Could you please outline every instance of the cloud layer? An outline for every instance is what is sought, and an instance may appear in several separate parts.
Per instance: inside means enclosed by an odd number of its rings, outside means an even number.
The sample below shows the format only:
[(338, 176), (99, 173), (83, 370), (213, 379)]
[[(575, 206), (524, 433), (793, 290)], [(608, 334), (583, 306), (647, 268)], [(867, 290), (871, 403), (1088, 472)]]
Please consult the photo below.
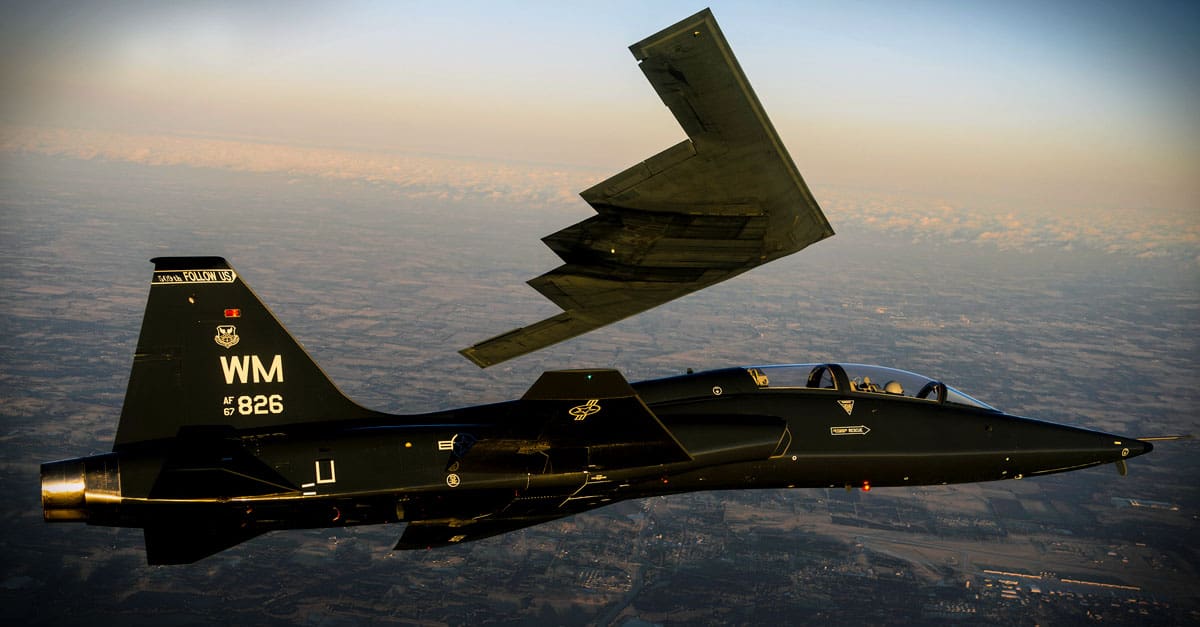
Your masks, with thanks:
[[(29, 153), (79, 159), (99, 159), (155, 166), (181, 166), (384, 184), (415, 198), (476, 199), (508, 203), (539, 210), (562, 210), (581, 207), (577, 192), (614, 173), (592, 169), (450, 157), (289, 146), (255, 141), (65, 129), (7, 127), (0, 130), (0, 150), (11, 155)], [(903, 235), (918, 241), (944, 241), (988, 245), (1010, 250), (1055, 249), (1087, 249), (1140, 258), (1167, 258), (1200, 264), (1200, 217), (1194, 211), (1134, 210), (1123, 211), (1079, 210), (1051, 212), (1020, 207), (964, 207), (936, 199), (816, 186), (817, 195), (836, 229), (845, 232), (857, 229)]]
[(603, 177), (603, 173), (576, 168), (446, 157), (289, 146), (261, 142), (168, 135), (157, 135), (66, 129), (6, 128), (0, 131), (0, 150), (10, 153), (31, 153), (89, 160), (98, 159), (135, 163), (150, 166), (184, 166), (254, 173), (271, 173), (393, 185), (413, 197), (437, 197), (449, 199), (484, 198), (543, 208), (581, 203), (576, 193)]
[(1081, 209), (1054, 212), (1017, 207), (967, 207), (948, 204), (942, 201), (891, 194), (833, 190), (822, 195), (823, 204), (832, 222), (846, 230), (847, 226), (904, 235), (916, 241), (943, 241), (989, 245), (1005, 250), (1026, 251), (1037, 249), (1081, 250), (1087, 249), (1142, 258), (1167, 258), (1200, 262), (1200, 216), (1191, 211), (1137, 210), (1118, 211)]

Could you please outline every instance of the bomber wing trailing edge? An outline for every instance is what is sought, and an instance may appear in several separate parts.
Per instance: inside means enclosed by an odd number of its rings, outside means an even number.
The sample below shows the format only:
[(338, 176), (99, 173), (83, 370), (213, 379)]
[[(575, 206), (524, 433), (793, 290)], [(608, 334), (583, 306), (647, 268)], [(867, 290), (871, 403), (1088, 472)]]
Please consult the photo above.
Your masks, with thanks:
[(668, 302), (802, 249), (834, 233), (764, 111), (710, 11), (706, 9), (630, 47), (643, 72), (689, 138), (580, 193), (598, 214), (542, 239), (566, 263), (528, 283), (565, 311), (550, 318), (497, 336), (459, 351), (479, 366), (486, 367), (551, 345)]
[[(576, 514), (622, 500), (702, 490), (773, 488), (907, 486), (1016, 479), (1113, 463), (1124, 473), (1126, 460), (1152, 450), (1148, 441), (1009, 415), (930, 378), (899, 370), (851, 363), (737, 367), (630, 384), (617, 370), (547, 371), (518, 400), (417, 415), (391, 415), (363, 408), (343, 395), (225, 259), (218, 257), (161, 257), (155, 263), (146, 310), (112, 452), (41, 464), (41, 487), (45, 521), (142, 528), (149, 564), (190, 563), (270, 531), (407, 522), (395, 549), (419, 549), (471, 541)], [(463, 351), (479, 365), (495, 363), (657, 305), (791, 252), (833, 234), (756, 101), (709, 12), (704, 11), (632, 47), (647, 76), (687, 131), (690, 139), (583, 193), (599, 215), (545, 239), (567, 263), (531, 283), (567, 310), (558, 316)]]

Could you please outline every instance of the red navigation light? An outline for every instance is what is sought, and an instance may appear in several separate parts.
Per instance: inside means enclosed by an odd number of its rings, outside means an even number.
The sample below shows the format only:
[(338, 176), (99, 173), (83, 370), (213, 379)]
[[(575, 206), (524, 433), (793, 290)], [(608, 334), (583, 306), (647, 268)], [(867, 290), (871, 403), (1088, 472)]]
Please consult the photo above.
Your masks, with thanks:
[(225, 308), (224, 311), (224, 318), (241, 318), (241, 310), (236, 308)]
[(871, 487), (869, 481), (864, 481), (862, 485), (862, 491), (867, 492), (871, 491)]

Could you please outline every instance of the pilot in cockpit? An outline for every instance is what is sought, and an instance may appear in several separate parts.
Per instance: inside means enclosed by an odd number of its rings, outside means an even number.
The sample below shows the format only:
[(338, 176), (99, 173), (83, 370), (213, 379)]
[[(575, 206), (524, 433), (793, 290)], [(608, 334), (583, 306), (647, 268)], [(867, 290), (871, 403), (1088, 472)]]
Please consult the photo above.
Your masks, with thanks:
[(904, 395), (903, 387), (897, 380), (890, 380), (882, 388), (873, 382), (869, 376), (864, 376), (860, 378), (856, 377), (850, 383), (851, 390), (855, 391), (875, 393), (884, 393), (896, 395)]
[(878, 386), (872, 382), (869, 376), (864, 376), (862, 377), (855, 377), (850, 386), (852, 391), (879, 393), (882, 391)]

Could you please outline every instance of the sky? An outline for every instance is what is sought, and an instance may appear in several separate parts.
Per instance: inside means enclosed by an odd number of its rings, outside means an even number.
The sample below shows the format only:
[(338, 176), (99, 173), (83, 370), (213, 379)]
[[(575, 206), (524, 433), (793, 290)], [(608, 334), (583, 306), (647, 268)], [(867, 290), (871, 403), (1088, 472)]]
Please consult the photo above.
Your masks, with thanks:
[[(249, 157), (233, 155), (247, 146), (264, 158), (298, 149), (337, 150), (341, 155), (404, 154), (571, 167), (611, 174), (680, 140), (684, 135), (636, 67), (627, 46), (706, 6), (697, 2), (496, 3), (482, 2), (116, 2), (4, 3), (0, 10), (0, 148), (83, 155), (117, 152), (154, 163), (154, 146), (167, 142), (188, 156), (188, 142), (227, 142), (221, 152), (197, 158), (246, 164)], [(810, 185), (934, 195), (959, 203), (1042, 209), (1171, 212), (1195, 223), (1200, 209), (1200, 5), (1194, 2), (1028, 1), (993, 2), (912, 0), (905, 2), (712, 2), (712, 9), (778, 131)]]

